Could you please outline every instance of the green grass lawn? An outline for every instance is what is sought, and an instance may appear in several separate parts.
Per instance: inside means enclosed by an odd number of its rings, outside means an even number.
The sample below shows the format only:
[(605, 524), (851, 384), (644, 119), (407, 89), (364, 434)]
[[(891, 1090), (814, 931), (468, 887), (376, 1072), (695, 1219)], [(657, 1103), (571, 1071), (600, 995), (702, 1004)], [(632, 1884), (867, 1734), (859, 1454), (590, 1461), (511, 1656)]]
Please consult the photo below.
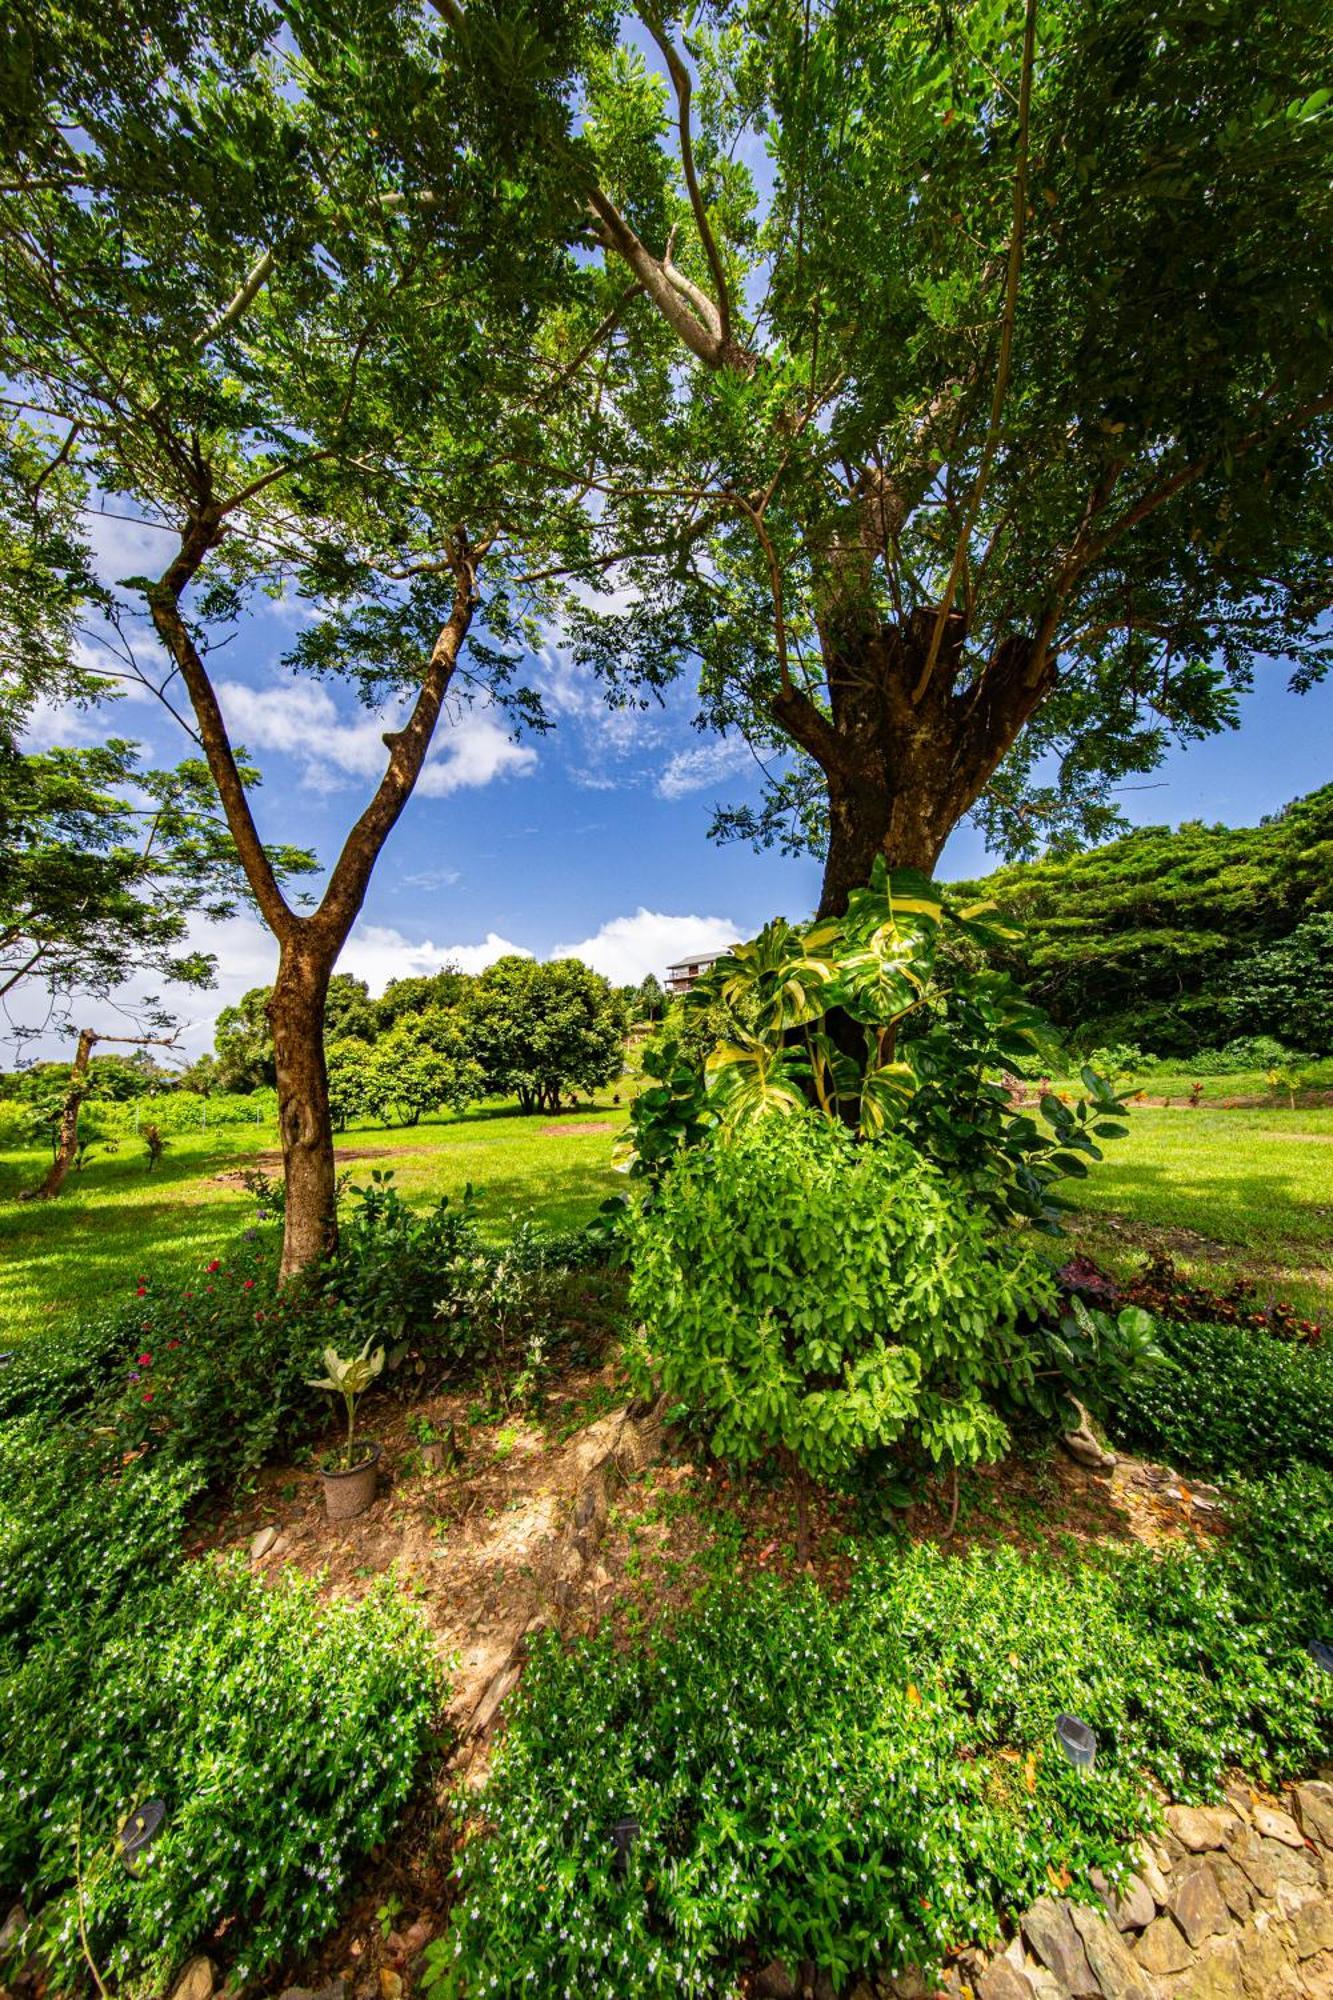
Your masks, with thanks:
[[(1254, 1278), (1261, 1296), (1287, 1296), (1308, 1313), (1333, 1318), (1333, 1109), (1217, 1110), (1139, 1107), (1132, 1114), (1130, 1138), (1107, 1146), (1105, 1163), (1073, 1191), (1079, 1208), (1068, 1224), (1072, 1243), (1126, 1273), (1149, 1251), (1166, 1251), (1187, 1271), (1223, 1286), (1239, 1275)], [(53, 1205), (21, 1205), (12, 1198), (40, 1176), (39, 1153), (0, 1153), (0, 1346), (59, 1315), (106, 1299), (132, 1284), (141, 1267), (196, 1269), (254, 1217), (246, 1193), (218, 1178), (276, 1150), (276, 1129), (249, 1126), (173, 1137), (161, 1166), (149, 1176), (138, 1144), (127, 1139), (116, 1154), (99, 1150)], [(487, 1232), (497, 1239), (524, 1217), (549, 1228), (579, 1225), (625, 1183), (610, 1166), (611, 1143), (625, 1123), (625, 1107), (605, 1100), (559, 1118), (518, 1116), (506, 1105), (491, 1105), (409, 1129), (359, 1128), (338, 1136), (338, 1147), (355, 1176), (390, 1167), (402, 1192), (418, 1201), (476, 1186)]]
[[(53, 1317), (104, 1300), (132, 1285), (140, 1268), (197, 1268), (254, 1218), (254, 1203), (242, 1189), (217, 1179), (277, 1150), (275, 1125), (172, 1136), (160, 1167), (148, 1174), (141, 1145), (127, 1138), (114, 1154), (100, 1147), (53, 1204), (21, 1204), (13, 1197), (39, 1179), (45, 1163), (39, 1151), (0, 1152), (0, 1347)], [(487, 1233), (500, 1238), (516, 1219), (556, 1228), (582, 1224), (625, 1182), (610, 1166), (611, 1143), (626, 1123), (626, 1109), (606, 1100), (553, 1119), (548, 1115), (518, 1116), (506, 1105), (490, 1105), (408, 1129), (354, 1128), (336, 1138), (339, 1155), (361, 1152), (365, 1158), (344, 1160), (355, 1180), (375, 1167), (392, 1170), (404, 1195), (422, 1201), (475, 1185)], [(594, 1121), (601, 1129), (595, 1133), (574, 1129)]]
[(1077, 1244), (1113, 1270), (1129, 1271), (1147, 1251), (1165, 1251), (1188, 1273), (1220, 1287), (1241, 1276), (1254, 1280), (1261, 1298), (1287, 1296), (1308, 1313), (1333, 1319), (1333, 1109), (1209, 1109), (1206, 1103), (1198, 1109), (1135, 1107), (1126, 1140), (1107, 1144), (1105, 1161), (1072, 1191), (1079, 1211), (1068, 1227)]

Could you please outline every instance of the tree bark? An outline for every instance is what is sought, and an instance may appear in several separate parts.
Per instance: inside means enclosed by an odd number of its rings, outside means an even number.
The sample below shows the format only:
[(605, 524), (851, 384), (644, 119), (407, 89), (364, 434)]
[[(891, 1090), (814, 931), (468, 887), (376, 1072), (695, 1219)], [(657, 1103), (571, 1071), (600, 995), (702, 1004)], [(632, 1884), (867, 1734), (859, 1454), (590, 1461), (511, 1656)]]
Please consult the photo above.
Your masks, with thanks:
[(910, 867), (931, 875), (950, 832), (979, 795), (1054, 681), (1053, 659), (1033, 660), (1040, 643), (1027, 634), (1016, 634), (999, 645), (981, 673), (961, 677), (965, 630), (960, 614), (950, 615), (932, 673), (924, 675), (936, 615), (926, 608), (888, 625), (849, 615), (823, 620), (820, 634), (830, 695), (827, 713), (795, 686), (781, 689), (772, 702), (774, 718), (820, 766), (829, 792), (829, 832), (819, 916), (841, 915), (853, 890), (865, 884), (878, 855), (892, 868)]
[(325, 1000), (337, 949), (299, 934), (281, 948), (278, 973), (267, 1007), (273, 1037), (286, 1196), (281, 1276), (284, 1281), (336, 1249), (335, 1166), (323, 1032)]
[(89, 1065), (92, 1049), (98, 1038), (94, 1032), (86, 1029), (80, 1031), (68, 1089), (62, 1109), (53, 1162), (41, 1184), (21, 1197), (28, 1200), (51, 1200), (59, 1194), (77, 1152), (79, 1114), (89, 1086)]
[(215, 690), (181, 609), (181, 596), (222, 534), (222, 509), (203, 509), (182, 534), (181, 553), (148, 594), (155, 629), (182, 674), (198, 726), (199, 737), (255, 902), (280, 946), (279, 970), (268, 1012), (273, 1032), (281, 1134), (287, 1192), (281, 1274), (284, 1282), (337, 1247), (333, 1139), (324, 1048), (324, 1010), (332, 969), (362, 906), (376, 862), (420, 775), (474, 610), (478, 565), (490, 541), (472, 546), (461, 534), (449, 553), (456, 584), (450, 616), (437, 636), (410, 713), (400, 728), (385, 735), (388, 763), (376, 790), (346, 838), (317, 911), (301, 917), (288, 904), (257, 831)]

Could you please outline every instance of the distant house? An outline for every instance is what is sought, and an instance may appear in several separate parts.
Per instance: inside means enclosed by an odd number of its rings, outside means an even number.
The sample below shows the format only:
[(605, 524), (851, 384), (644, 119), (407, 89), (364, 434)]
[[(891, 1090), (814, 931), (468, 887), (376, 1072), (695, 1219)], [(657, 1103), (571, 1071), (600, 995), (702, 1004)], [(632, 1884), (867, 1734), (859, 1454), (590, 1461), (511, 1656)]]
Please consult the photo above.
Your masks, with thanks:
[(686, 994), (726, 953), (722, 952), (700, 953), (694, 958), (671, 965), (667, 968), (665, 984), (668, 995)]

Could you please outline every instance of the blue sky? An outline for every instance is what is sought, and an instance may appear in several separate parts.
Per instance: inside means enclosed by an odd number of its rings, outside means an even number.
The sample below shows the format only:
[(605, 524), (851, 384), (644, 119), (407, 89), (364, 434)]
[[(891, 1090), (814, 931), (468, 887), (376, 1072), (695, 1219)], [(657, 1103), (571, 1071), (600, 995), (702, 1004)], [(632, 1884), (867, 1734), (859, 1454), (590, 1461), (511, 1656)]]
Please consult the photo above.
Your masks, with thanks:
[[(662, 970), (668, 961), (751, 934), (775, 912), (800, 918), (818, 898), (818, 863), (709, 842), (706, 829), (715, 803), (757, 797), (760, 774), (744, 745), (694, 731), (690, 690), (683, 684), (665, 708), (610, 713), (590, 681), (552, 647), (528, 664), (556, 725), (543, 737), (515, 744), (495, 711), (465, 710), (443, 724), (421, 785), (388, 843), (342, 964), (379, 990), (393, 974), (426, 970), (452, 959), (474, 970), (509, 948), (544, 956), (572, 950), (619, 982)], [(265, 773), (256, 805), (265, 837), (311, 845), (328, 864), (382, 768), (381, 719), (366, 714), (347, 690), (292, 677), (279, 665), (295, 626), (280, 608), (249, 620), (215, 666), (225, 711)], [(1261, 669), (1257, 691), (1242, 702), (1240, 731), (1173, 752), (1159, 771), (1120, 798), (1134, 823), (1202, 818), (1243, 825), (1333, 777), (1333, 686), (1300, 698), (1287, 692), (1281, 667)], [(217, 1008), (270, 977), (276, 953), (262, 925), (248, 915), (197, 939), (219, 957), (219, 983), (213, 993), (179, 995), (187, 1048), (206, 1047)], [(119, 703), (112, 728), (141, 740), (152, 758), (173, 762), (189, 746), (159, 706), (141, 695)], [(158, 536), (109, 520), (98, 524), (104, 567), (120, 577), (141, 566)], [(947, 878), (981, 873), (989, 861), (979, 834), (964, 825), (949, 843), (940, 872)], [(50, 716), (39, 725), (39, 741), (92, 740), (109, 726), (104, 716)]]

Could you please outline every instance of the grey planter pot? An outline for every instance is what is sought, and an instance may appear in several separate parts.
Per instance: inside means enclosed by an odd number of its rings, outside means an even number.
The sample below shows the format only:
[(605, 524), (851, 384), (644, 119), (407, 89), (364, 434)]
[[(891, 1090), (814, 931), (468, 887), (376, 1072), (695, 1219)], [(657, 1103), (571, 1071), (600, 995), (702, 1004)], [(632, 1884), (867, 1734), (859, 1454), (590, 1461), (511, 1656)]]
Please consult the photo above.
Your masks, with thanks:
[(321, 1472), (327, 1518), (334, 1521), (350, 1519), (365, 1511), (374, 1501), (381, 1453), (379, 1444), (372, 1444), (367, 1448), (367, 1457), (350, 1469)]

